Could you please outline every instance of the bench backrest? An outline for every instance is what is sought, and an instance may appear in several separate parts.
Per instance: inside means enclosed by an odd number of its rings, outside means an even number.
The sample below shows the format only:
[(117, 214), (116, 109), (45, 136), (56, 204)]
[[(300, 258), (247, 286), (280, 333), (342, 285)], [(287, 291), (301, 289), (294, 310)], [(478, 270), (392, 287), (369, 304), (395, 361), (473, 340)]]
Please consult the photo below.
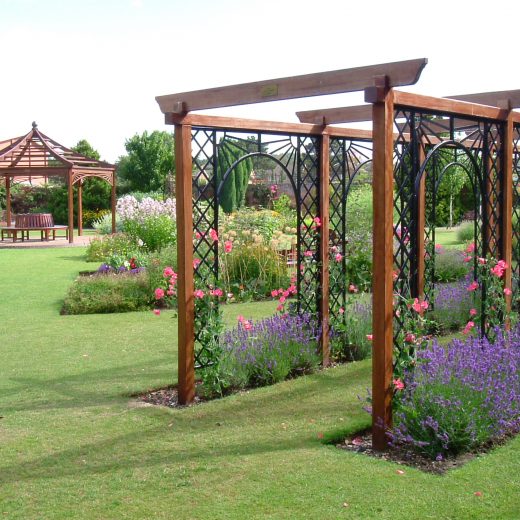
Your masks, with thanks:
[(46, 228), (54, 226), (53, 218), (51, 214), (17, 214), (15, 220), (15, 226), (22, 228)]

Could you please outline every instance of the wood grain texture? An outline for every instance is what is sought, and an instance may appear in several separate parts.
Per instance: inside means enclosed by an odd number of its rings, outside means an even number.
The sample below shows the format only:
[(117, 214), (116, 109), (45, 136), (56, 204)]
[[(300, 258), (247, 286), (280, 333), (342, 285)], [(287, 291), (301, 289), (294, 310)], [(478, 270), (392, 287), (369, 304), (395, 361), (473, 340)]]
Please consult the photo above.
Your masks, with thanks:
[(496, 107), (488, 106), (450, 99), (426, 96), (399, 91), (394, 91), (394, 102), (396, 107), (413, 107), (442, 112), (447, 115), (453, 115), (479, 117), (502, 121), (506, 119), (508, 115), (508, 110)]
[(505, 91), (499, 91), (456, 95), (444, 96), (447, 98), (491, 106), (501, 106), (505, 100), (509, 106), (509, 108), (520, 108), (520, 90), (509, 90)]
[(394, 90), (389, 90), (386, 95), (384, 102), (373, 104), (373, 149), (373, 204), (374, 218), (373, 241), (373, 319), (372, 396), (372, 416), (373, 448), (382, 451), (387, 446), (386, 429), (392, 425), (392, 385), (393, 367), (392, 362), (393, 340), (393, 224), (393, 121), (394, 113), (393, 96)]
[(74, 237), (74, 232), (73, 234), (74, 226), (73, 218), (74, 216), (74, 204), (72, 174), (72, 170), (69, 170), (67, 179), (68, 193), (68, 227), (69, 243), (73, 243)]
[(321, 325), (322, 329), (320, 343), (322, 355), (322, 365), (327, 367), (330, 363), (329, 332), (330, 325), (329, 295), (329, 239), (330, 217), (330, 158), (329, 154), (330, 146), (330, 137), (324, 134), (321, 139), (320, 154), (320, 166), (319, 170), (320, 174), (319, 182), (320, 190), (320, 214), (321, 224), (320, 257), (320, 281), (321, 293), (319, 314), (321, 319)]
[(183, 405), (191, 403), (195, 396), (194, 340), (194, 288), (193, 265), (193, 229), (192, 206), (192, 167), (191, 144), (191, 125), (175, 125), (176, 192), (177, 202), (176, 210), (177, 214), (177, 250), (178, 272), (178, 393), (179, 403)]
[(345, 123), (371, 121), (372, 119), (372, 106), (369, 104), (362, 105), (324, 109), (320, 109), (296, 112), (297, 117), (301, 123), (328, 125), (338, 123)]
[(82, 221), (83, 211), (82, 190), (83, 186), (83, 182), (81, 179), (77, 184), (77, 220), (78, 236), (83, 236), (83, 225)]
[(161, 96), (155, 97), (163, 113), (185, 113), (198, 110), (291, 99), (358, 91), (363, 90), (373, 84), (373, 77), (383, 75), (388, 77), (389, 86), (401, 86), (413, 84), (417, 82), (423, 69), (428, 62), (425, 58), (411, 60), (309, 74), (220, 87)]
[[(506, 261), (508, 267), (505, 271), (504, 278), (504, 287), (512, 290), (512, 225), (513, 203), (513, 142), (514, 138), (513, 127), (513, 118), (511, 113), (505, 125), (504, 140), (502, 163), (502, 198), (501, 233), (502, 259)], [(511, 295), (506, 296), (506, 302), (507, 310), (510, 311), (512, 300)]]

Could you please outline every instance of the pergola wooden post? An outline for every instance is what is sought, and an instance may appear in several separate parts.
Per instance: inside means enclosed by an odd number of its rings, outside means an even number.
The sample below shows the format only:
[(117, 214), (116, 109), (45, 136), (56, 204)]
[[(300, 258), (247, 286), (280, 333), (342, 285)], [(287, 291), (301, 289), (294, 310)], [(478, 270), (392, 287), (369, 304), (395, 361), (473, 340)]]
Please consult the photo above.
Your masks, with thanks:
[(387, 445), (386, 431), (392, 424), (392, 384), (393, 366), (392, 362), (393, 342), (393, 164), (393, 90), (388, 88), (386, 77), (380, 77), (375, 79), (375, 86), (365, 90), (365, 100), (373, 104), (373, 209), (374, 215), (372, 300), (373, 304), (372, 333), (373, 337), (372, 376), (372, 421), (373, 447), (377, 450), (384, 450)]
[(320, 208), (321, 230), (320, 251), (319, 251), (321, 267), (320, 272), (320, 285), (321, 289), (320, 294), (319, 311), (322, 330), (320, 343), (322, 355), (322, 365), (327, 367), (330, 363), (329, 332), (329, 228), (330, 206), (330, 136), (326, 134), (322, 134), (321, 138), (320, 157)]
[(82, 236), (83, 234), (83, 225), (82, 220), (83, 216), (82, 199), (82, 190), (83, 182), (81, 179), (79, 182), (78, 180), (77, 199), (77, 218), (78, 236)]
[(192, 190), (191, 125), (175, 125), (175, 150), (177, 201), (176, 209), (177, 215), (177, 251), (178, 273), (178, 402), (183, 405), (191, 403), (195, 396), (194, 337), (194, 294), (193, 239)]
[[(512, 291), (512, 227), (513, 205), (513, 142), (514, 138), (513, 133), (513, 115), (510, 109), (506, 120), (504, 136), (504, 145), (502, 161), (502, 200), (501, 231), (500, 229), (502, 250), (501, 253), (502, 258), (507, 264), (507, 268), (504, 275), (504, 288)], [(508, 312), (511, 310), (512, 298), (511, 294), (506, 295), (506, 307)]]

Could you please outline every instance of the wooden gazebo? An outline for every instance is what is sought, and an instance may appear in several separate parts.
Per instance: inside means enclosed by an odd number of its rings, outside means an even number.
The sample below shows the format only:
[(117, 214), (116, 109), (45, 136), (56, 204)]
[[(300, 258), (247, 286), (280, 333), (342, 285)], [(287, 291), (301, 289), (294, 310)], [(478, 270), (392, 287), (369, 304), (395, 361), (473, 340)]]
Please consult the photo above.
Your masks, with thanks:
[(11, 223), (11, 202), (10, 191), (13, 180), (24, 181), (29, 181), (35, 178), (42, 178), (46, 180), (50, 177), (63, 177), (68, 185), (68, 231), (69, 243), (73, 242), (73, 227), (74, 205), (73, 186), (77, 184), (78, 222), (78, 234), (82, 236), (82, 186), (85, 179), (91, 177), (101, 178), (108, 182), (111, 186), (112, 231), (115, 232), (115, 215), (116, 193), (115, 166), (106, 162), (86, 157), (60, 144), (39, 131), (36, 123), (33, 122), (31, 131), (24, 136), (0, 141), (0, 175), (5, 179), (6, 193), (6, 222)]

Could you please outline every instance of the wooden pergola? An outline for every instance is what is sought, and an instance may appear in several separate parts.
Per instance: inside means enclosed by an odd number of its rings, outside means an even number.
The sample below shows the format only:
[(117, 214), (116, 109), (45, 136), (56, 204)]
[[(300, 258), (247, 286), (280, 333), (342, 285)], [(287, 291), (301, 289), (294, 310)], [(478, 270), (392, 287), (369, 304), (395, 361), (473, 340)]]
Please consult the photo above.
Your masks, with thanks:
[[(486, 139), (492, 140), (500, 132), (500, 138), (486, 148), (486, 165), (498, 179), (498, 188), (486, 187), (485, 225), (483, 229), (484, 252), (505, 259), (510, 267), (512, 262), (512, 235), (518, 236), (520, 230), (512, 230), (513, 198), (513, 171), (520, 163), (520, 114), (512, 110), (520, 105), (520, 91), (496, 92), (436, 98), (399, 91), (393, 88), (416, 83), (427, 62), (426, 58), (399, 62), (291, 77), (156, 97), (167, 124), (175, 124), (179, 291), (179, 340), (179, 398), (182, 403), (192, 402), (195, 392), (194, 347), (193, 245), (192, 178), (196, 165), (192, 153), (192, 135), (203, 130), (244, 131), (313, 136), (319, 143), (319, 206), (322, 238), (318, 257), (321, 294), (318, 310), (322, 327), (321, 346), (324, 366), (328, 363), (329, 298), (328, 243), (330, 220), (330, 155), (332, 139), (363, 139), (372, 142), (374, 227), (373, 234), (373, 370), (372, 375), (373, 446), (382, 450), (388, 442), (384, 432), (392, 423), (394, 320), (394, 261), (393, 244), (395, 233), (393, 220), (396, 146), (413, 145), (419, 166), (424, 162), (424, 139), (430, 147), (439, 143), (445, 133), (453, 135), (457, 129), (476, 123), (486, 129)], [(191, 114), (197, 110), (349, 92), (364, 90), (366, 105), (298, 112), (300, 123), (287, 123)], [(416, 237), (417, 279), (424, 275), (424, 177), (415, 195), (417, 207)], [(447, 127), (435, 136), (420, 135), (414, 125), (417, 117)], [(372, 130), (360, 130), (331, 126), (336, 123), (351, 123), (371, 120)], [(414, 132), (400, 128), (400, 113), (411, 113), (407, 124)], [(511, 266), (504, 279), (505, 287), (511, 288)], [(424, 288), (418, 285), (414, 290), (420, 296)], [(500, 203), (490, 204), (500, 197)]]
[(77, 184), (77, 202), (78, 206), (77, 217), (78, 234), (82, 235), (83, 231), (82, 222), (82, 186), (85, 179), (92, 177), (103, 179), (111, 185), (112, 232), (115, 232), (116, 181), (115, 176), (115, 166), (106, 162), (86, 157), (60, 144), (38, 130), (37, 124), (33, 122), (31, 131), (23, 136), (0, 141), (0, 175), (4, 178), (6, 190), (6, 220), (10, 224), (12, 215), (11, 206), (11, 186), (14, 179), (21, 181), (29, 181), (35, 178), (43, 178), (46, 182), (49, 177), (59, 177), (65, 180), (68, 187), (68, 230), (69, 242), (73, 244), (74, 236), (73, 232), (74, 224), (74, 203), (73, 186)]

